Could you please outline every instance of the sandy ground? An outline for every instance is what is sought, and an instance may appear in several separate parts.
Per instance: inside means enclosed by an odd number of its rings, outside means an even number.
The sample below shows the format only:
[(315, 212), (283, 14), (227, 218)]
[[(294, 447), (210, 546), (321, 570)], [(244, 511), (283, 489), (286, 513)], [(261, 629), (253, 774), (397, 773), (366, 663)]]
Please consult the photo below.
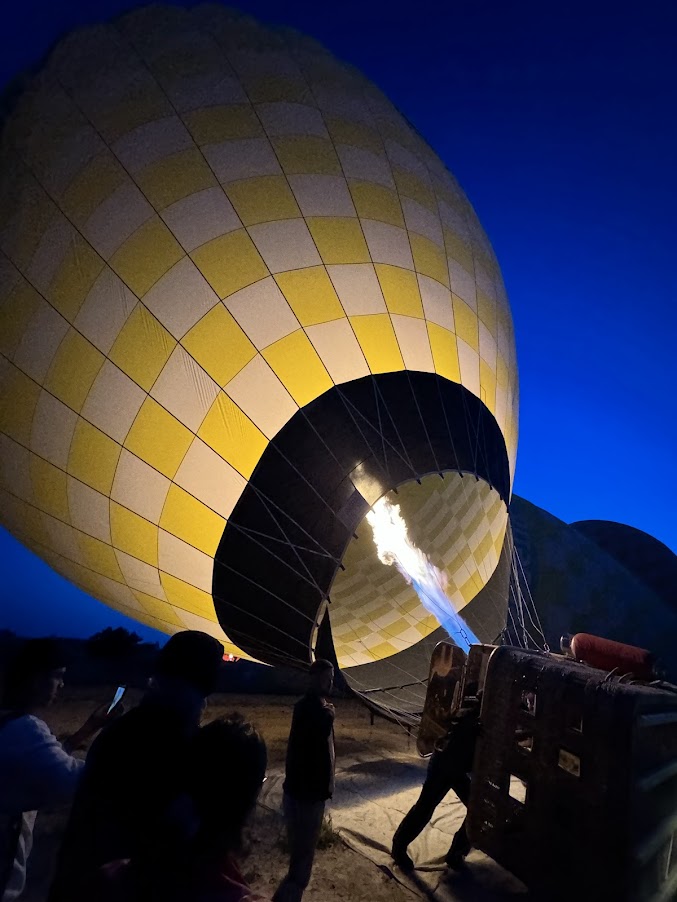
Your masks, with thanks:
[[(347, 848), (337, 836), (328, 848), (318, 849), (311, 883), (304, 897), (305, 902), (328, 902), (332, 900), (352, 900), (360, 902), (413, 902), (415, 896), (364, 857)], [(384, 754), (395, 753), (416, 755), (414, 737), (409, 737), (403, 729), (380, 718), (371, 725), (369, 712), (354, 700), (337, 700), (336, 733), (337, 762), (346, 756), (378, 748)], [(293, 697), (218, 695), (211, 698), (205, 716), (205, 722), (237, 710), (252, 721), (266, 738), (270, 771), (283, 770)], [(286, 871), (287, 859), (284, 850), (284, 829), (280, 815), (259, 806), (252, 819), (248, 839), (248, 851), (242, 863), (243, 872), (252, 886), (264, 895), (270, 896)], [(53, 860), (67, 816), (65, 809), (41, 814), (36, 823), (34, 850), (30, 862), (25, 902), (43, 902), (48, 887)], [(68, 689), (47, 719), (57, 735), (73, 732), (95, 707), (112, 697), (113, 689)], [(130, 691), (128, 700), (133, 703), (135, 696)]]

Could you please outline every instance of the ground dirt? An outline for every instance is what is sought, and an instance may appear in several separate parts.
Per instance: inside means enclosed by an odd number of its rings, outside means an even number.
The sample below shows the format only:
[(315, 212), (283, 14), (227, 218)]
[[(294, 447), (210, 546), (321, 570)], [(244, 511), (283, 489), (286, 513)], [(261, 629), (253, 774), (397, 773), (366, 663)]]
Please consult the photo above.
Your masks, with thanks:
[[(336, 900), (352, 900), (356, 902), (413, 902), (414, 896), (368, 860), (345, 846), (338, 836), (323, 832), (326, 847), (318, 849), (312, 878), (303, 902), (332, 902)], [(253, 722), (267, 740), (270, 771), (282, 770), (294, 699), (290, 697), (234, 695), (215, 695), (209, 700), (204, 722), (237, 710)], [(248, 830), (246, 853), (241, 867), (250, 885), (263, 895), (270, 897), (286, 871), (287, 862), (283, 823), (280, 814), (258, 806)], [(384, 754), (408, 752), (415, 755), (414, 740), (401, 728), (378, 717), (372, 724), (370, 713), (357, 701), (337, 699), (336, 748), (337, 762), (345, 755), (377, 748)], [(41, 902), (45, 899), (54, 858), (67, 817), (68, 809), (40, 813), (36, 823), (34, 849), (31, 857), (25, 902)], [(46, 719), (57, 735), (67, 735), (79, 727), (95, 707), (112, 698), (114, 687), (104, 688), (67, 690)], [(138, 699), (138, 693), (129, 692), (125, 703), (132, 704)]]

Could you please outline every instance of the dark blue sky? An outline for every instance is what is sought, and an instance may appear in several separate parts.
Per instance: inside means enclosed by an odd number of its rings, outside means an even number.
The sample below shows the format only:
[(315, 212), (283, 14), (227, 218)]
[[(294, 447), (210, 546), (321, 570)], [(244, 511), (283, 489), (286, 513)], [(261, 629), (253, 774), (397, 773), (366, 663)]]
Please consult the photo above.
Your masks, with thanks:
[[(379, 84), (442, 157), (468, 194), (495, 248), (505, 278), (515, 320), (521, 388), (521, 424), (515, 491), (566, 521), (590, 518), (619, 520), (650, 532), (677, 552), (676, 425), (677, 352), (677, 66), (674, 59), (677, 6), (670, 0), (621, 5), (609, 2), (551, 3), (540, 0), (457, 0), (411, 3), (400, 7), (378, 0), (327, 5), (319, 2), (248, 0), (239, 6), (268, 21), (283, 22), (312, 34)], [(74, 591), (6, 534), (0, 533), (0, 565), (3, 571), (0, 624), (31, 633), (58, 631), (79, 636), (126, 619)], [(0, 82), (36, 61), (61, 33), (90, 20), (107, 18), (136, 5), (118, 0), (100, 0), (95, 4), (34, 2), (13, 5), (0, 36)]]

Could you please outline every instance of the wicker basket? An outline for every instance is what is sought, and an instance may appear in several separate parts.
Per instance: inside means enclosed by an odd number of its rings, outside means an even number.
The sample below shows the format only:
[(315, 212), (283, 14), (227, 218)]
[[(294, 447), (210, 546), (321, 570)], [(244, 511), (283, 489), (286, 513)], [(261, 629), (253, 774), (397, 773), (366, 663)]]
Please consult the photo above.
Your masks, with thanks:
[(666, 902), (677, 897), (677, 694), (643, 685), (630, 685), (608, 677), (606, 673), (558, 656), (505, 647), (494, 650), (488, 665), (482, 708), (483, 731), (476, 752), (467, 828), (473, 843), (522, 880), (540, 899), (553, 900), (573, 899), (577, 902)]

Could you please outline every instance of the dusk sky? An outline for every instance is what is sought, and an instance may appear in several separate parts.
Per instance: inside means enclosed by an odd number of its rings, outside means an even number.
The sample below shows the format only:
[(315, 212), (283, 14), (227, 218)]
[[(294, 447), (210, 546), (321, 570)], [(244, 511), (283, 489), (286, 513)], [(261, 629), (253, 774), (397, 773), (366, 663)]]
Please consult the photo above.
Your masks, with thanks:
[[(521, 392), (520, 433), (515, 491), (567, 522), (583, 519), (612, 519), (646, 530), (677, 552), (675, 468), (677, 464), (677, 430), (674, 393), (677, 382), (677, 64), (674, 59), (677, 7), (671, 0), (650, 0), (623, 10), (607, 2), (552, 4), (542, 0), (421, 2), (398, 7), (381, 1), (328, 5), (316, 2), (249, 0), (239, 7), (266, 21), (290, 25), (311, 34), (378, 84), (440, 155), (468, 195), (494, 247), (504, 276), (515, 320)], [(0, 529), (1, 602), (0, 625), (28, 634), (88, 635), (104, 626), (126, 624), (150, 639), (158, 635), (82, 595)], [(16, 3), (4, 14), (0, 48), (0, 81), (4, 83), (37, 61), (60, 35), (79, 25), (115, 16), (137, 4), (108, 0), (92, 3)]]

